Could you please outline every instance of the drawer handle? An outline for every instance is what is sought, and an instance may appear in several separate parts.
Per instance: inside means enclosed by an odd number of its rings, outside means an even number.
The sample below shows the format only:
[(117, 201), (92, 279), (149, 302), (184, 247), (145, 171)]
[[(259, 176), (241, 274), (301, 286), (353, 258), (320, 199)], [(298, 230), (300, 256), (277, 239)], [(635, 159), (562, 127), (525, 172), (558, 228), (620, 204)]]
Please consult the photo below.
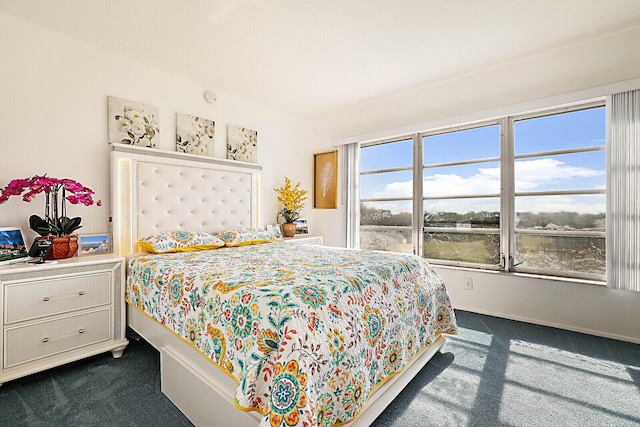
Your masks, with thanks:
[(57, 337), (52, 338), (44, 337), (42, 340), (43, 343), (46, 343), (53, 340), (64, 338), (75, 335), (76, 334), (81, 334), (85, 332), (86, 331), (82, 328), (80, 328), (77, 332), (69, 333), (71, 334), (64, 335)]
[(79, 291), (79, 292), (72, 294), (64, 295), (56, 297), (50, 297), (46, 296), (41, 299), (45, 302), (46, 302), (50, 301), (54, 299), (70, 298), (71, 297), (81, 296), (85, 295), (85, 291)]

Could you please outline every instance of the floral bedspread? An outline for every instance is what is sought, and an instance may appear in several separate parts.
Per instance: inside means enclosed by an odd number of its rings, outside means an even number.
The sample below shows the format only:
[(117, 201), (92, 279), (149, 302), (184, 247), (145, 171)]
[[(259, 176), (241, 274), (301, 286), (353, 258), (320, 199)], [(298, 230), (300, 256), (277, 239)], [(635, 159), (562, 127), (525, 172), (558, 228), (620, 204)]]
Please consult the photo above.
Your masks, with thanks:
[(303, 246), (273, 243), (267, 244), (180, 253), (142, 256), (132, 259), (129, 264), (126, 295), (127, 301), (173, 331), (237, 380), (235, 403), (239, 408), (257, 410), (264, 416), (260, 426), (333, 426), (351, 421), (357, 416), (376, 387), (401, 370), (417, 354), (427, 347), (442, 333), (457, 333), (454, 313), (443, 282), (426, 261), (416, 256), (364, 250), (359, 251), (317, 246)]

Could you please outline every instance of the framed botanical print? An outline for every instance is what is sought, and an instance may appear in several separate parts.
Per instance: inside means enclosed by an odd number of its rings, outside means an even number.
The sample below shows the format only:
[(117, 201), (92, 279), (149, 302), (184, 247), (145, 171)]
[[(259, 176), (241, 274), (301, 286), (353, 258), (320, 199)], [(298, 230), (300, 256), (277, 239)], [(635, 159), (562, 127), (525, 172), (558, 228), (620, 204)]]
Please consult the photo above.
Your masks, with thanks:
[(230, 125), (227, 126), (227, 159), (255, 163), (257, 162), (257, 131), (241, 127)]
[(338, 163), (338, 154), (337, 150), (333, 150), (314, 154), (313, 165), (313, 208), (318, 209), (336, 209), (337, 205)]
[(141, 146), (151, 148), (155, 148), (158, 140), (159, 126), (158, 122), (159, 112), (159, 108), (157, 107), (114, 97), (108, 95), (108, 139), (109, 143), (120, 143), (130, 145)]
[(176, 118), (176, 151), (192, 154), (214, 156), (214, 150), (213, 146), (215, 134), (215, 121), (196, 116), (181, 113), (177, 113)]

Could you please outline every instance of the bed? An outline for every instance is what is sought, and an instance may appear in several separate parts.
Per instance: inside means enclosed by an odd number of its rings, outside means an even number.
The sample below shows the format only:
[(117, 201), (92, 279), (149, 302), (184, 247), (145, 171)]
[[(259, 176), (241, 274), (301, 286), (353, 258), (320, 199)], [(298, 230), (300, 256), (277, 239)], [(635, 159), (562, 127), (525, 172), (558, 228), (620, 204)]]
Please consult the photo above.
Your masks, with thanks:
[(134, 242), (145, 236), (162, 234), (168, 230), (249, 232), (259, 224), (260, 166), (114, 145), (112, 154), (113, 246), (122, 255), (128, 256), (127, 291), (128, 325), (160, 351), (162, 390), (195, 425), (274, 426), (369, 425), (444, 344), (443, 334), (456, 332), (455, 317), (443, 282), (424, 260), (408, 255), (313, 246), (293, 246), (278, 241), (216, 247), (186, 252), (140, 255)]

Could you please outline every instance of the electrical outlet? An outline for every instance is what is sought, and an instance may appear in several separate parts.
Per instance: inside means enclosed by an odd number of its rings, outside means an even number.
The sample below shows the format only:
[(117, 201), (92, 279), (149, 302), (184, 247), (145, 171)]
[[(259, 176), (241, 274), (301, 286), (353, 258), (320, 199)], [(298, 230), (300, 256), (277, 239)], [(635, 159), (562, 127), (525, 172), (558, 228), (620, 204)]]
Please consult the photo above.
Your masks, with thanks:
[(465, 278), (465, 290), (473, 290), (473, 279), (471, 278)]

